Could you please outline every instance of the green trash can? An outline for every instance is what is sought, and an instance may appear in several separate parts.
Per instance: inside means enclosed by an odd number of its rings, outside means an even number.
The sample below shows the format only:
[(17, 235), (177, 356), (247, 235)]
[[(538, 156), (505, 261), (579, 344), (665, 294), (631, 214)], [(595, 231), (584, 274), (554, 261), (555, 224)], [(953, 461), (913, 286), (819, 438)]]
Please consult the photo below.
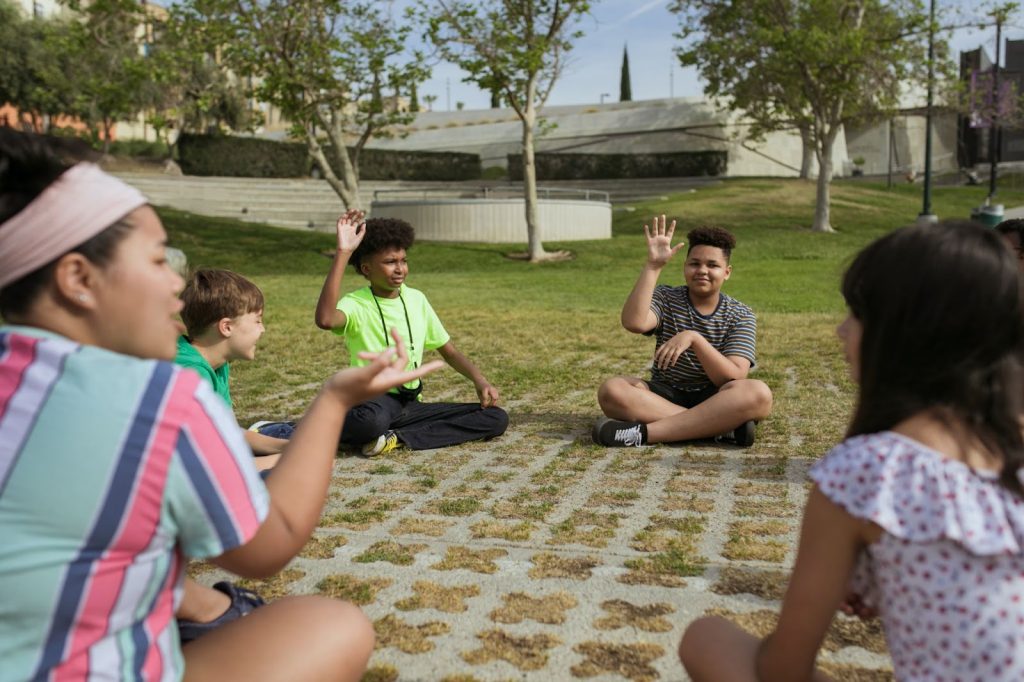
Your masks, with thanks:
[(972, 210), (971, 215), (971, 219), (987, 227), (993, 228), (1004, 220), (1004, 208), (1002, 204), (994, 204), (982, 206)]

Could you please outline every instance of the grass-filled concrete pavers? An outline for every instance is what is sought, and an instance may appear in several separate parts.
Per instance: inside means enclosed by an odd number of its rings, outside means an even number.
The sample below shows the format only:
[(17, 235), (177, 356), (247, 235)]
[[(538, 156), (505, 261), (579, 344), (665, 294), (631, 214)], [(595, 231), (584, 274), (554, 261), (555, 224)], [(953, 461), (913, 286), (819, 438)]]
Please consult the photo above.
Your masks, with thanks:
[[(612, 240), (545, 245), (574, 251), (572, 261), (531, 265), (502, 256), (523, 246), (417, 243), (411, 251), (408, 285), (425, 291), (456, 343), (501, 391), (512, 422), (502, 438), (435, 451), (397, 450), (370, 461), (340, 452), (320, 528), (301, 553), (278, 577), (249, 584), (269, 598), (318, 593), (358, 602), (377, 627), (379, 643), (366, 679), (499, 681), (532, 675), (541, 680), (683, 678), (674, 650), (687, 623), (704, 613), (720, 613), (761, 634), (773, 624), (791, 569), (810, 464), (842, 439), (855, 393), (833, 331), (845, 312), (837, 284), (844, 265), (868, 241), (916, 218), (919, 188), (838, 182), (833, 185), (835, 235), (807, 231), (813, 203), (812, 183), (760, 179), (729, 181), (615, 212)], [(598, 414), (595, 393), (602, 380), (616, 374), (645, 376), (654, 342), (622, 330), (618, 312), (644, 261), (643, 219), (656, 213), (678, 218), (677, 240), (699, 223), (725, 226), (738, 236), (726, 292), (751, 306), (758, 315), (758, 363), (752, 375), (772, 387), (775, 407), (749, 450), (700, 442), (614, 451), (590, 444), (589, 429)], [(335, 237), (161, 211), (173, 245), (185, 250), (192, 266), (235, 269), (255, 281), (266, 294), (266, 330), (254, 361), (232, 367), (232, 393), (239, 422), (299, 418), (330, 372), (349, 364), (343, 340), (312, 325), (312, 313)], [(819, 660), (844, 680), (891, 680), (882, 635), (876, 626), (839, 618)], [(456, 372), (445, 368), (426, 378), (425, 400), (475, 401), (474, 387)], [(936, 187), (932, 206), (941, 215), (965, 215), (984, 198), (982, 189)], [(207, 584), (229, 577), (210, 563), (191, 563), (188, 574)], [(681, 257), (663, 271), (661, 283), (681, 284)], [(1004, 204), (1024, 203), (1024, 190), (1005, 189)], [(350, 269), (345, 278), (345, 292), (364, 284)]]

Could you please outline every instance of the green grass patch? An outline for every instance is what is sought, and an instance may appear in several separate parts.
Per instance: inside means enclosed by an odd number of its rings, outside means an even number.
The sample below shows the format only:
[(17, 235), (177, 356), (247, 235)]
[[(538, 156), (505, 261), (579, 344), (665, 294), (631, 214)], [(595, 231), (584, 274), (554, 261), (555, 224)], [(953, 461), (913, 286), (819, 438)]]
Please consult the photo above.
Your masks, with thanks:
[[(635, 204), (637, 211), (613, 213), (613, 237), (607, 240), (545, 244), (549, 249), (570, 248), (573, 261), (531, 264), (504, 258), (505, 253), (522, 249), (522, 244), (417, 243), (410, 251), (409, 285), (425, 291), (455, 342), (501, 391), (506, 404), (514, 402), (513, 424), (584, 423), (598, 413), (595, 393), (602, 380), (613, 374), (644, 375), (653, 351), (653, 340), (623, 331), (619, 322), (620, 307), (642, 267), (646, 252), (641, 226), (652, 214), (663, 212), (679, 220), (678, 237), (699, 224), (719, 224), (733, 231), (739, 242), (732, 259), (733, 273), (723, 290), (751, 306), (758, 315), (758, 366), (751, 375), (768, 383), (775, 396), (774, 414), (760, 425), (751, 455), (818, 457), (841, 438), (854, 395), (833, 330), (845, 311), (838, 289), (840, 275), (856, 251), (875, 238), (914, 220), (920, 209), (920, 187), (838, 181), (833, 186), (835, 235), (810, 232), (814, 198), (814, 183), (779, 179), (730, 179), (698, 191)], [(331, 259), (323, 254), (333, 247), (334, 235), (281, 229), (160, 209), (172, 244), (186, 251), (191, 267), (220, 267), (238, 271), (255, 281), (266, 293), (265, 332), (254, 362), (232, 363), (232, 387), (238, 421), (299, 418), (329, 373), (349, 365), (344, 340), (314, 327), (312, 312)], [(984, 199), (985, 187), (935, 187), (933, 210), (941, 216), (965, 217)], [(446, 400), (476, 400), (473, 386), (447, 367), (427, 379), (426, 399), (444, 393)], [(582, 444), (567, 450), (558, 472), (579, 474), (606, 452)], [(660, 456), (655, 448), (647, 454), (632, 453), (608, 467), (607, 472), (646, 472)], [(678, 257), (662, 272), (661, 284), (682, 284), (682, 257)], [(1000, 200), (1008, 206), (1024, 204), (1024, 188), (1000, 189)], [(348, 269), (343, 284), (343, 293), (364, 285), (365, 280)], [(779, 469), (748, 474), (757, 483), (758, 473), (779, 476)]]

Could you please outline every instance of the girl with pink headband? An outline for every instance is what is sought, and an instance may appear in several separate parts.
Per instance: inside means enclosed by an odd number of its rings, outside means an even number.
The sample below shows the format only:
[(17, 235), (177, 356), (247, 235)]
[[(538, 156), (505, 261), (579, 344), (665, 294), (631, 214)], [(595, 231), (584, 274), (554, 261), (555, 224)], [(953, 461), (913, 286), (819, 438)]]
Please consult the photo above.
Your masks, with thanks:
[(90, 164), (74, 162), (66, 143), (0, 128), (0, 312), (8, 326), (0, 327), (0, 604), (0, 653), (5, 679), (135, 679), (356, 680), (361, 676), (374, 644), (373, 628), (356, 606), (320, 596), (285, 597), (219, 628), (181, 649), (174, 621), (187, 557), (206, 557), (220, 567), (246, 577), (267, 577), (284, 567), (306, 543), (321, 515), (344, 416), (350, 407), (438, 368), (440, 361), (406, 373), (406, 353), (397, 335), (395, 350), (375, 356), (370, 366), (340, 371), (325, 382), (265, 486), (254, 469), (252, 457), (228, 408), (198, 376), (169, 362), (175, 355), (182, 280), (165, 264), (165, 229), (140, 193)]

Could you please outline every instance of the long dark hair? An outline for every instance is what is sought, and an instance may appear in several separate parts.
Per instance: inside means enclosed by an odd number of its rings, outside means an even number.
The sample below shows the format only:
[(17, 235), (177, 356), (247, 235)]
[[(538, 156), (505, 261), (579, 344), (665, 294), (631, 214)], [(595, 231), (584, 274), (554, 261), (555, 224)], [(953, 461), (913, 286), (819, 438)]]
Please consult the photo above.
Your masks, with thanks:
[[(858, 403), (847, 436), (878, 432), (892, 427), (915, 414), (927, 411), (965, 429), (968, 436), (1002, 459), (1001, 483), (1018, 494), (1024, 494), (1016, 472), (1024, 463), (1024, 439), (1020, 425), (1024, 403), (1024, 371), (1021, 366), (1024, 337), (1021, 284), (1016, 262), (998, 234), (969, 221), (947, 221), (937, 225), (905, 227), (875, 241), (858, 254), (843, 278), (842, 293), (851, 311), (862, 325)], [(968, 445), (961, 434), (961, 446)]]
[[(0, 225), (21, 211), (75, 163), (94, 159), (97, 155), (81, 141), (70, 138), (58, 138), (16, 131), (10, 128), (0, 127)], [(0, 313), (9, 319), (25, 312), (46, 285), (61, 254), (51, 261), (0, 290)], [(130, 231), (131, 227), (123, 221), (119, 221), (73, 249), (99, 266), (105, 265), (112, 257), (116, 246)]]

